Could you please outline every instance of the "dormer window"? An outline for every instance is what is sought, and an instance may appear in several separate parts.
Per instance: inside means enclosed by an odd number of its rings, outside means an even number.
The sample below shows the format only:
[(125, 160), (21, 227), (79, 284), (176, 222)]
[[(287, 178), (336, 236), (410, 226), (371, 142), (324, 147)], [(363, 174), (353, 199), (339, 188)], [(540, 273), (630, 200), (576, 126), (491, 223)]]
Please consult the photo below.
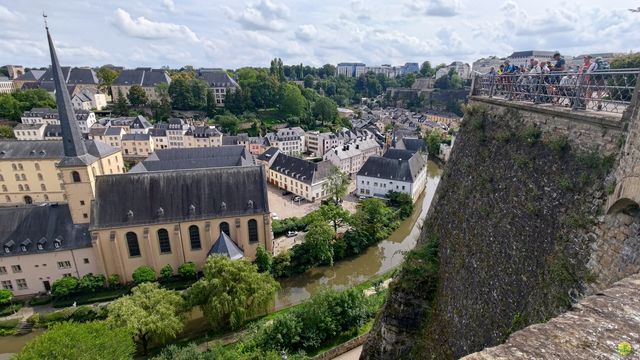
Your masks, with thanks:
[(195, 205), (191, 204), (189, 207), (189, 215), (191, 215), (191, 216), (195, 215), (196, 211), (196, 209)]
[(249, 209), (253, 209), (254, 207), (254, 202), (251, 200), (249, 200), (247, 204), (247, 208)]
[(133, 219), (134, 215), (133, 211), (131, 210), (129, 210), (126, 215), (127, 219), (128, 220), (129, 220)]
[(61, 247), (61, 243), (63, 239), (61, 237), (57, 237), (54, 241), (53, 245), (55, 246), (53, 247), (57, 249)]
[(11, 253), (12, 249), (15, 244), (16, 243), (12, 240), (11, 240), (4, 244), (4, 252), (7, 253)]
[(44, 247), (47, 241), (48, 240), (44, 237), (40, 239), (37, 244), (37, 249), (40, 250), (44, 250)]
[(160, 217), (164, 216), (164, 209), (161, 207), (159, 207), (156, 212), (157, 216)]
[(226, 211), (227, 210), (227, 206), (225, 202), (222, 202), (220, 207), (222, 211)]

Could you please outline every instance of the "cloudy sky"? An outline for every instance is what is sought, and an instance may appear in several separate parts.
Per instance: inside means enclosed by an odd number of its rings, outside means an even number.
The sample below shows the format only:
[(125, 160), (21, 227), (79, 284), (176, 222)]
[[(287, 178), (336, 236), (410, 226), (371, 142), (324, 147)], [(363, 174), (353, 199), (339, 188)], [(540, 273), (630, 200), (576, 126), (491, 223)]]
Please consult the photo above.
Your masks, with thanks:
[(66, 65), (99, 65), (109, 63), (130, 67), (168, 65), (174, 67), (185, 65), (233, 68), (244, 66), (268, 66), (271, 57), (281, 57), (286, 64), (300, 63), (318, 65), (348, 61), (360, 61), (372, 65), (430, 61), (436, 63), (460, 60), (471, 62), (478, 58), (493, 55), (505, 56), (516, 50), (557, 50), (574, 55), (590, 52), (625, 52), (640, 50), (640, 13), (631, 13), (627, 9), (640, 7), (640, 1), (606, 0), (521, 1), (507, 0), (296, 0), (106, 0), (0, 0), (0, 64), (23, 64), (29, 66), (48, 65), (46, 43), (41, 14), (47, 12), (50, 28), (62, 62)]

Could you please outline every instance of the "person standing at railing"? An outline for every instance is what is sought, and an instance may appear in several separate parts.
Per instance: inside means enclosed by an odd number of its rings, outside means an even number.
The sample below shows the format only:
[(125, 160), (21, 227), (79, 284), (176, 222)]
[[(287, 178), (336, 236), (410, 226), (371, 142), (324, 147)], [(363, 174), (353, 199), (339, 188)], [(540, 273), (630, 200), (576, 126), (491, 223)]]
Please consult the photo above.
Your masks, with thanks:
[(530, 79), (529, 80), (530, 83), (529, 90), (533, 99), (534, 104), (538, 104), (541, 103), (541, 92), (544, 85), (542, 81), (542, 73), (543, 71), (538, 59), (532, 59), (531, 64), (532, 68), (529, 72)]
[(503, 73), (504, 81), (505, 86), (507, 94), (507, 99), (510, 100), (513, 98), (513, 91), (514, 91), (513, 87), (515, 82), (515, 77), (517, 68), (513, 65), (509, 63), (511, 62), (507, 59), (504, 63)]
[(577, 80), (573, 74), (574, 70), (569, 70), (568, 75), (563, 76), (560, 81), (558, 86), (559, 96), (560, 96), (559, 101), (560, 104), (564, 103), (566, 99), (567, 103), (563, 105), (573, 107), (573, 103), (575, 100), (575, 93), (577, 86)]
[(550, 69), (551, 74), (547, 77), (548, 79), (547, 94), (552, 97), (552, 104), (556, 98), (559, 104), (560, 103), (559, 92), (558, 86), (561, 79), (561, 75), (554, 75), (554, 73), (558, 73), (566, 71), (566, 62), (559, 52), (556, 52), (553, 56), (555, 63)]
[(591, 55), (585, 55), (582, 66), (579, 69), (577, 82), (578, 88), (576, 92), (576, 100), (574, 103), (573, 109), (586, 109), (587, 103), (591, 96), (592, 91), (591, 88), (592, 77), (589, 72), (593, 65), (591, 61), (592, 57)]
[(493, 97), (495, 90), (497, 73), (494, 67), (491, 67), (486, 77), (487, 84), (489, 91), (489, 98)]
[(605, 78), (605, 74), (598, 74), (598, 72), (605, 72), (611, 69), (610, 68), (609, 64), (600, 57), (597, 57), (591, 65), (587, 71), (587, 73), (591, 75), (592, 90), (592, 94), (588, 97), (593, 98), (593, 91), (595, 91), (595, 97), (598, 99), (596, 109), (598, 111), (602, 110), (602, 99), (604, 96), (606, 88)]

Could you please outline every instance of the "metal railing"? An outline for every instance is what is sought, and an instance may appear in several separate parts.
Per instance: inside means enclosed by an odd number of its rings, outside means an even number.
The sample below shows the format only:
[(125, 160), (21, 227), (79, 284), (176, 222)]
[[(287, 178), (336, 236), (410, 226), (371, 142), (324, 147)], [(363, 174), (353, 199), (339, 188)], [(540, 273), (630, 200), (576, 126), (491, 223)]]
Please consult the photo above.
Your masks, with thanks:
[(552, 72), (541, 74), (522, 73), (497, 75), (498, 74), (485, 74), (476, 76), (473, 91), (473, 95), (501, 98), (512, 101), (520, 101), (531, 102), (535, 104), (549, 104), (553, 106), (567, 107), (573, 110), (588, 110), (621, 113), (625, 110), (633, 97), (640, 69), (611, 69), (589, 73), (567, 72)]

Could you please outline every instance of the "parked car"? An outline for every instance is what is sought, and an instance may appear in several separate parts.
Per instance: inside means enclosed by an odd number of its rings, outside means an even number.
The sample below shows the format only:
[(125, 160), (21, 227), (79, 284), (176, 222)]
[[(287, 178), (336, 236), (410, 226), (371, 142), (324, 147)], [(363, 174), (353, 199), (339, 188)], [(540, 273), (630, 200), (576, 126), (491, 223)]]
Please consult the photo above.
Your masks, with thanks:
[(361, 195), (357, 198), (360, 200), (364, 200), (368, 198), (366, 197)]
[(271, 216), (273, 220), (279, 220), (279, 218), (277, 214), (278, 213), (273, 212), (272, 214), (271, 212)]
[(292, 201), (297, 202), (297, 201), (301, 201), (304, 199), (300, 196), (296, 196), (298, 195), (292, 197)]
[(294, 237), (298, 235), (298, 232), (296, 231), (288, 231), (287, 233), (287, 237)]
[(291, 191), (286, 190), (282, 192), (282, 195), (285, 196), (293, 193), (289, 192)]

